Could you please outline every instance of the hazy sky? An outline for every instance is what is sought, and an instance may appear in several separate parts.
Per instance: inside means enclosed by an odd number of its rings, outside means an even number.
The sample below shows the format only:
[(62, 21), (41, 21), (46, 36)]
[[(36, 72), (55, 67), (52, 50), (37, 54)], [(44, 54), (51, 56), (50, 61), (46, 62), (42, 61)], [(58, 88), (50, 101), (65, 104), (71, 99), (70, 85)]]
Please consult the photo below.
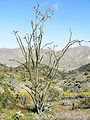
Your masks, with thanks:
[[(38, 1), (41, 5), (41, 9), (42, 11), (49, 7), (53, 7), (55, 10), (55, 12), (51, 20), (47, 21), (47, 22), (45, 25), (45, 30), (44, 43), (49, 42), (53, 42), (59, 46), (60, 48), (65, 45), (65, 44), (68, 40), (69, 34), (69, 28), (71, 28), (73, 33), (73, 38), (76, 39), (81, 39), (90, 40), (90, 0), (38, 0)], [(36, 1), (37, 0), (0, 0), (0, 47), (5, 47), (9, 48), (18, 47), (17, 43), (13, 34), (12, 33), (13, 30), (17, 30), (18, 29), (21, 35), (24, 36), (25, 34), (25, 33), (30, 31), (30, 19), (31, 21), (34, 17), (34, 11), (33, 6), (35, 5)]]

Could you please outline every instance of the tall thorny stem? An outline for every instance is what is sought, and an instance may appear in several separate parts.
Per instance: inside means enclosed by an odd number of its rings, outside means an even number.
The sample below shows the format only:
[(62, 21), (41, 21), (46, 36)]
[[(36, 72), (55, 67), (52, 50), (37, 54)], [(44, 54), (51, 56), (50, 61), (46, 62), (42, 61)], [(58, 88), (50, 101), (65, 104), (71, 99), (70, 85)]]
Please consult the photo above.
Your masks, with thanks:
[[(45, 47), (49, 44), (51, 43), (46, 44), (43, 48), (42, 46), (43, 45), (41, 45), (44, 33), (43, 28), (44, 23), (48, 20), (46, 19), (52, 18), (49, 16), (53, 15), (53, 10), (49, 9), (48, 8), (44, 14), (42, 14), (39, 10), (40, 5), (37, 3), (38, 4), (34, 7), (36, 19), (36, 22), (32, 21), (31, 22), (31, 30), (32, 28), (30, 35), (28, 32), (23, 39), (26, 41), (27, 45), (27, 50), (25, 47), (22, 41), (23, 41), (19, 35), (17, 30), (13, 32), (15, 36), (21, 50), (25, 60), (25, 64), (20, 62), (20, 61), (15, 60), (18, 62), (22, 64), (27, 70), (29, 74), (29, 78), (31, 85), (32, 86), (26, 85), (31, 91), (30, 94), (32, 97), (32, 99), (36, 108), (37, 108), (37, 112), (42, 111), (44, 105), (43, 101), (44, 101), (46, 95), (46, 91), (48, 88), (48, 86), (46, 85), (47, 87), (45, 88), (41, 87), (42, 89), (41, 91), (40, 86), (39, 73), (40, 68), (40, 64), (44, 56), (45, 55), (41, 55), (41, 50), (45, 49), (44, 48)], [(35, 75), (34, 80), (32, 77), (32, 69), (33, 69), (35, 73), (34, 73)], [(40, 93), (41, 92), (41, 95)]]
[[(37, 3), (36, 7), (35, 5), (34, 7), (36, 19), (34, 23), (33, 19), (31, 22), (31, 33), (26, 33), (25, 38), (24, 36), (23, 40), (22, 40), (18, 33), (18, 31), (14, 31), (13, 33), (15, 36), (19, 46), (22, 52), (23, 56), (25, 60), (25, 63), (21, 63), (21, 62), (17, 60), (12, 60), (19, 63), (24, 66), (29, 74), (29, 80), (30, 84), (26, 85), (30, 90), (31, 91), (26, 90), (31, 96), (35, 106), (37, 110), (37, 113), (42, 113), (45, 108), (45, 105), (47, 101), (47, 96), (48, 90), (53, 81), (55, 75), (57, 71), (59, 64), (59, 62), (66, 52), (69, 47), (75, 43), (79, 43), (79, 44), (84, 41), (82, 40), (72, 40), (72, 33), (70, 29), (70, 35), (69, 40), (65, 47), (57, 54), (55, 52), (53, 48), (52, 50), (49, 46), (49, 51), (48, 53), (50, 62), (49, 63), (50, 70), (49, 71), (47, 75), (45, 76), (44, 81), (41, 81), (40, 78), (40, 65), (45, 56), (45, 54), (41, 54), (42, 50), (49, 45), (53, 44), (51, 43), (46, 43), (42, 48), (42, 42), (44, 33), (43, 28), (45, 22), (52, 16), (54, 11), (51, 9), (47, 9), (45, 13), (40, 12), (39, 9), (40, 5)], [(25, 40), (27, 44), (27, 45), (26, 49), (22, 41)], [(34, 71), (34, 77), (33, 79), (32, 70)], [(52, 59), (53, 57), (53, 61)], [(55, 49), (55, 46), (54, 47)]]

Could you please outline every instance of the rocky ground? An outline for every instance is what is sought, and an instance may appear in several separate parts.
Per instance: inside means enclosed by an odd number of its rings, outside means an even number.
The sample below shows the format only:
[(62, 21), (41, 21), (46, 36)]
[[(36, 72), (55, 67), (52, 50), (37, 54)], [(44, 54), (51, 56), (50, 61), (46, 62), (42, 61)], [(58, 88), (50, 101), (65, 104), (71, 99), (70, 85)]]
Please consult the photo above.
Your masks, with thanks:
[(77, 109), (73, 110), (68, 106), (63, 106), (58, 103), (59, 102), (55, 102), (53, 103), (54, 111), (57, 111), (55, 117), (56, 115), (57, 120), (90, 120), (90, 109)]

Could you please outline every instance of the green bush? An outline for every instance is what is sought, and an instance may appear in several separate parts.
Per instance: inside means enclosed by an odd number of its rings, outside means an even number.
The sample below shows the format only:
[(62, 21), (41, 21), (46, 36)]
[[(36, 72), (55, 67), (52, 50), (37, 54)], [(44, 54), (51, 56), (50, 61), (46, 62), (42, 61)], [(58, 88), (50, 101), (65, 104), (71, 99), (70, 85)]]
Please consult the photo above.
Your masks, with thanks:
[(80, 102), (80, 107), (85, 109), (90, 108), (90, 97), (87, 97), (83, 98)]
[(48, 99), (50, 102), (58, 100), (60, 100), (60, 94), (61, 96), (60, 92), (61, 93), (58, 88), (52, 87), (49, 89), (48, 95)]
[(4, 92), (2, 93), (0, 93), (0, 105), (3, 107), (1, 108), (6, 108), (11, 109), (15, 106), (16, 102), (15, 98), (14, 97), (13, 93), (10, 89), (10, 88), (7, 84), (3, 83), (5, 84), (0, 85), (0, 87), (1, 85), (4, 90)]

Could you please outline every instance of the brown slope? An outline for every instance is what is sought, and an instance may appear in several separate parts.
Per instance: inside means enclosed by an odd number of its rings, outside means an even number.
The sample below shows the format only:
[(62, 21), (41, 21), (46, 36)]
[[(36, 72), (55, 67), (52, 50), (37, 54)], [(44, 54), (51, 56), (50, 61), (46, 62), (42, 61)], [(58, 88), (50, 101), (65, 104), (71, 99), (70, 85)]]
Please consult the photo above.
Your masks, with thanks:
[[(90, 63), (90, 47), (84, 46), (79, 46), (81, 47), (77, 47), (68, 49), (68, 50), (65, 54), (63, 58), (61, 60), (59, 64), (59, 69), (62, 70), (68, 68), (68, 70), (71, 70), (76, 69), (83, 65), (87, 65), (86, 64)], [(15, 62), (12, 62), (8, 60), (10, 59), (14, 59), (22, 61), (24, 61), (24, 59), (21, 52), (19, 48), (11, 49), (4, 48), (0, 48), (0, 63), (6, 64), (6, 65), (15, 67), (15, 66), (19, 65)], [(49, 63), (49, 59), (48, 56), (45, 56), (42, 62), (42, 63), (47, 64)]]

